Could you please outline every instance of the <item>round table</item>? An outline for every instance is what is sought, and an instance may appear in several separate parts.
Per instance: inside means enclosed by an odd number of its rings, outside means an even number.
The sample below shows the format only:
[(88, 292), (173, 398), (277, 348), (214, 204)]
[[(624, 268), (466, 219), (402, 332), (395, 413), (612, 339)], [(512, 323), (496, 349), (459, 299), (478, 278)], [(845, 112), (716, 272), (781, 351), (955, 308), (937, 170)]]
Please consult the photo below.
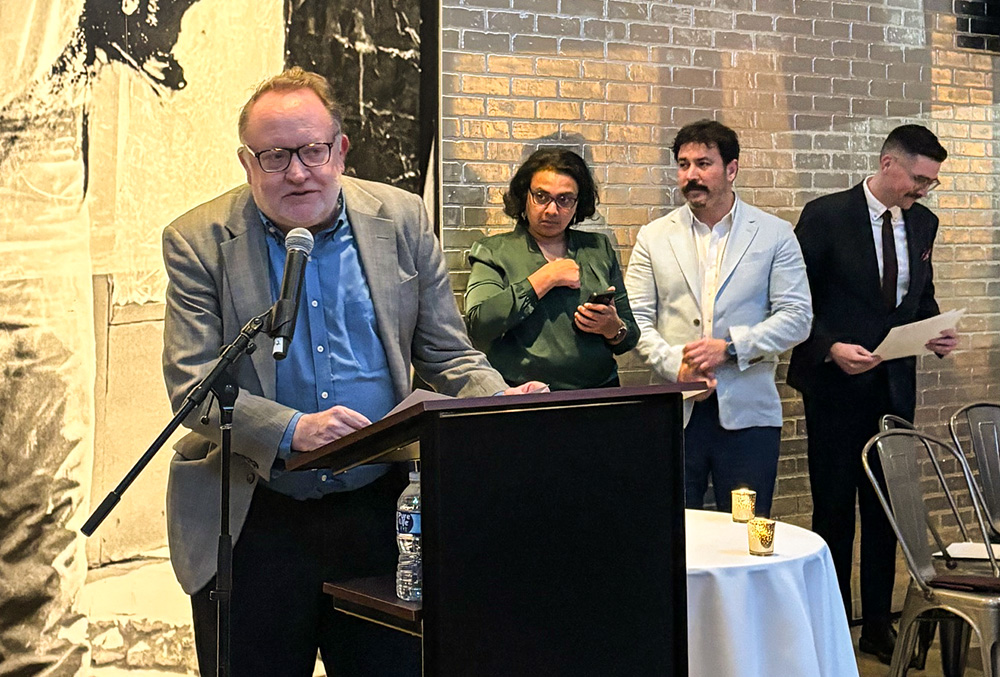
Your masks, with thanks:
[(848, 626), (829, 549), (820, 536), (802, 528), (780, 522), (776, 524), (773, 555), (764, 557), (749, 555), (746, 524), (734, 523), (728, 513), (688, 510), (685, 514), (687, 567), (689, 675), (711, 677), (734, 675), (779, 675), (844, 677), (859, 675)]

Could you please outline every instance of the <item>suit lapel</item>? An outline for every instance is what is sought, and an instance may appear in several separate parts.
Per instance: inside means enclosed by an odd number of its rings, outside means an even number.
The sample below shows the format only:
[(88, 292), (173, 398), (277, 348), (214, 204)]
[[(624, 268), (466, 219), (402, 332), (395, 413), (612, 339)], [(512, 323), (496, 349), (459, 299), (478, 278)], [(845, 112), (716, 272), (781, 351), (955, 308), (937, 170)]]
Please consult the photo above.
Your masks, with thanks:
[[(263, 313), (272, 305), (268, 271), (269, 265), (266, 248), (264, 227), (248, 189), (246, 204), (240, 212), (239, 218), (227, 225), (233, 237), (220, 246), (224, 262), (223, 270), (229, 281), (230, 300), (235, 310), (238, 323), (241, 328), (254, 317)], [(268, 400), (275, 397), (276, 380), (275, 365), (270, 350), (256, 350), (250, 356), (260, 381), (263, 394)]]
[(729, 237), (725, 249), (719, 273), (717, 297), (726, 285), (737, 265), (748, 250), (759, 229), (759, 225), (755, 216), (749, 213), (745, 206), (741, 204), (737, 208)]
[(677, 219), (667, 231), (667, 241), (675, 258), (689, 289), (700, 309), (701, 301), (701, 281), (699, 271), (699, 256), (696, 249), (690, 221), (690, 215), (686, 218), (682, 217)]
[(373, 304), (379, 336), (385, 346), (397, 344), (400, 340), (398, 324), (399, 287), (398, 260), (394, 225), (392, 221), (378, 216), (383, 202), (344, 177), (342, 181), (346, 209)]
[(871, 219), (863, 185), (859, 184), (854, 188), (845, 222), (852, 238), (859, 244), (855, 248), (863, 282), (869, 289), (865, 295), (882, 307), (881, 278), (879, 270)]
[(925, 263), (922, 259), (924, 248), (923, 238), (921, 237), (923, 230), (919, 215), (911, 210), (903, 212), (907, 243), (907, 251), (909, 266), (909, 275), (907, 291), (903, 300), (898, 307), (903, 307), (913, 290), (922, 290), (924, 286), (924, 279)]

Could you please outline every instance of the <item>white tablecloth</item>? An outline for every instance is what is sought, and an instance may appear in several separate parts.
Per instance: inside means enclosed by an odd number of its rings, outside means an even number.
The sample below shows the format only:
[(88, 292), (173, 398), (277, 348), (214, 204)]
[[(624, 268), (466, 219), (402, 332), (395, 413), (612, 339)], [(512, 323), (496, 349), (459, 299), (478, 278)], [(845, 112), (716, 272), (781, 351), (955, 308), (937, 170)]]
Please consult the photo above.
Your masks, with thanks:
[(776, 524), (774, 555), (767, 557), (749, 556), (746, 524), (733, 523), (728, 513), (687, 510), (686, 515), (686, 545), (688, 593), (689, 676), (694, 677), (766, 676), (773, 677), (857, 677), (858, 669), (830, 552), (823, 539), (810, 531), (784, 523)]

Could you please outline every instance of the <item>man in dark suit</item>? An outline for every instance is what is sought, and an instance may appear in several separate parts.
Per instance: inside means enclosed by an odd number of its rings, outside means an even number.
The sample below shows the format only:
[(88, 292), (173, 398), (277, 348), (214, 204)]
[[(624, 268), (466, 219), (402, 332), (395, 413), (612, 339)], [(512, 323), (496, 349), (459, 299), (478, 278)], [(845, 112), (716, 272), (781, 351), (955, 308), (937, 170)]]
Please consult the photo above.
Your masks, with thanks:
[[(807, 268), (814, 309), (814, 324), (810, 338), (794, 349), (786, 382), (803, 394), (808, 437), (808, 457), (813, 505), (813, 529), (829, 543), (848, 616), (851, 610), (850, 584), (855, 526), (855, 495), (861, 512), (861, 596), (864, 621), (859, 648), (889, 664), (895, 640), (889, 614), (895, 570), (896, 538), (861, 467), (861, 452), (866, 441), (878, 431), (880, 417), (890, 413), (912, 421), (915, 408), (915, 357), (884, 361), (872, 353), (891, 328), (939, 314), (934, 295), (931, 255), (938, 224), (937, 216), (916, 201), (938, 186), (938, 171), (947, 154), (934, 134), (919, 125), (903, 125), (891, 131), (882, 148), (877, 173), (849, 190), (819, 198), (805, 205), (796, 230)], [(925, 345), (939, 356), (948, 355), (957, 345), (956, 332), (948, 330)]]

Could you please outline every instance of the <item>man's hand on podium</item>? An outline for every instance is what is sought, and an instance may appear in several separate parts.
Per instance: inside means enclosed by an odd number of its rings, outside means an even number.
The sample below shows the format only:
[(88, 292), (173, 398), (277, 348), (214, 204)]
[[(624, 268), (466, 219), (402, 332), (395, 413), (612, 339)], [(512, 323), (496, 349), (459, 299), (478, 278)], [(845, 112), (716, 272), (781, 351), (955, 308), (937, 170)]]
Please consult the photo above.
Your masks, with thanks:
[(530, 381), (520, 386), (508, 388), (501, 393), (504, 395), (514, 395), (534, 393), (548, 393), (550, 390), (547, 384), (537, 381)]
[(292, 447), (294, 451), (304, 452), (314, 450), (371, 424), (369, 420), (364, 415), (345, 406), (338, 405), (320, 412), (309, 414), (303, 414), (298, 421), (292, 437)]

